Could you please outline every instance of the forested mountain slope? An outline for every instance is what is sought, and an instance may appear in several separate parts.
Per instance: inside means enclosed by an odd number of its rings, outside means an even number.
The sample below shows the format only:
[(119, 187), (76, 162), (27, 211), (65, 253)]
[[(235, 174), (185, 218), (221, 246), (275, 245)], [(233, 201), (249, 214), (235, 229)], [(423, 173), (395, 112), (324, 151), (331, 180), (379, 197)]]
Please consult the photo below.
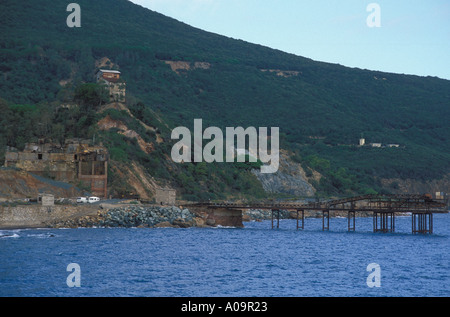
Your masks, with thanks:
[[(195, 187), (184, 193), (199, 198), (220, 197), (225, 187), (227, 193), (243, 192), (249, 195), (261, 195), (261, 189), (253, 175), (247, 170), (218, 164), (173, 166), (164, 160), (170, 153), (170, 130), (177, 126), (192, 127), (194, 118), (202, 118), (205, 126), (280, 127), (282, 148), (290, 151), (293, 160), (302, 165), (314, 186), (323, 195), (336, 195), (399, 190), (399, 183), (406, 179), (421, 183), (437, 181), (450, 173), (450, 81), (437, 78), (412, 76), (356, 69), (312, 60), (253, 44), (202, 31), (124, 0), (77, 0), (81, 8), (81, 28), (69, 28), (66, 24), (68, 2), (45, 0), (21, 2), (6, 0), (0, 4), (0, 94), (3, 110), (0, 145), (21, 147), (24, 143), (43, 134), (54, 137), (91, 137), (97, 133), (112, 150), (113, 158), (119, 161), (137, 160), (152, 174), (180, 188)], [(127, 84), (127, 104), (136, 118), (149, 125), (157, 127), (166, 142), (158, 145), (153, 153), (145, 156), (131, 151), (132, 146), (111, 131), (98, 131), (97, 121), (104, 117), (86, 102), (80, 105), (82, 111), (69, 110), (70, 114), (55, 111), (63, 103), (81, 103), (80, 88), (82, 84), (95, 81), (95, 72), (100, 66), (120, 70)], [(357, 147), (361, 136), (369, 143), (396, 144), (400, 147)], [(241, 187), (233, 189), (233, 180), (223, 180), (231, 175), (243, 175)], [(34, 120), (43, 116), (48, 125), (36, 125)], [(115, 115), (130, 124), (133, 119), (119, 113)], [(448, 191), (448, 181), (440, 182), (442, 191)], [(157, 136), (149, 135), (148, 142)], [(313, 177), (316, 172), (324, 177)]]

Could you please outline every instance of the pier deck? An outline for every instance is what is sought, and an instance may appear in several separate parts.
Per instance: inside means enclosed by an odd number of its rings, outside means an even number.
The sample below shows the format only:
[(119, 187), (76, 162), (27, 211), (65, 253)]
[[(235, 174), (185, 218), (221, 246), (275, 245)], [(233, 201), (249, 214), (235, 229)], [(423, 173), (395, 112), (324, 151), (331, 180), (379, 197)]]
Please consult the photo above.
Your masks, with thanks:
[(272, 219), (272, 228), (275, 228), (275, 219), (276, 221), (276, 227), (279, 228), (280, 211), (283, 210), (296, 212), (297, 229), (305, 229), (305, 211), (309, 210), (322, 211), (322, 229), (325, 231), (330, 229), (330, 212), (339, 211), (346, 211), (348, 216), (348, 231), (356, 231), (356, 222), (355, 220), (357, 212), (371, 212), (373, 215), (373, 232), (395, 232), (395, 215), (400, 214), (411, 213), (412, 217), (412, 233), (429, 234), (433, 234), (433, 214), (438, 213), (448, 213), (448, 205), (445, 201), (433, 199), (427, 195), (365, 195), (341, 199), (309, 203), (274, 202), (246, 203), (213, 202), (192, 204), (192, 206), (202, 207), (212, 209), (219, 208), (233, 210), (253, 210), (257, 209), (266, 210), (271, 210)]

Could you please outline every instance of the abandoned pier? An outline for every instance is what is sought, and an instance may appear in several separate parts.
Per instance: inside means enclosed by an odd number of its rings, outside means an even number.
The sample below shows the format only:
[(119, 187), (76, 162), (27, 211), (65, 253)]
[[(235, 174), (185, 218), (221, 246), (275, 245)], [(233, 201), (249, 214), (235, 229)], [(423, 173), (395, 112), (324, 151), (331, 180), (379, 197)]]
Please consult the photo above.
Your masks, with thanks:
[(441, 200), (432, 199), (429, 195), (366, 195), (322, 202), (318, 202), (306, 204), (294, 203), (260, 203), (246, 204), (224, 203), (213, 203), (195, 204), (196, 207), (209, 208), (211, 213), (236, 218), (242, 215), (242, 210), (266, 210), (270, 211), (272, 229), (280, 227), (280, 214), (287, 211), (295, 214), (295, 218), (297, 222), (297, 230), (305, 228), (305, 212), (317, 212), (322, 214), (322, 230), (327, 232), (330, 228), (330, 213), (346, 213), (348, 220), (348, 231), (356, 231), (356, 213), (372, 214), (373, 220), (373, 232), (380, 232), (382, 233), (395, 232), (395, 216), (401, 214), (411, 214), (412, 218), (411, 226), (413, 234), (432, 234), (434, 225), (433, 220), (433, 214), (440, 213), (448, 213), (448, 202)]
[(348, 231), (356, 231), (356, 215), (373, 216), (373, 232), (389, 233), (395, 231), (395, 215), (411, 214), (411, 229), (413, 234), (432, 234), (434, 225), (433, 215), (437, 213), (448, 213), (447, 204), (442, 201), (434, 200), (425, 195), (367, 195), (319, 203), (302, 204), (290, 203), (260, 203), (248, 204), (226, 203), (202, 203), (188, 204), (184, 206), (170, 206), (134, 204), (118, 204), (114, 205), (98, 204), (66, 205), (0, 206), (0, 229), (11, 228), (20, 228), (45, 227), (56, 228), (67, 227), (71, 228), (84, 227), (145, 227), (149, 228), (164, 227), (184, 228), (193, 227), (243, 227), (244, 221), (257, 220), (271, 220), (271, 229), (280, 228), (280, 218), (296, 220), (296, 226), (297, 230), (305, 229), (306, 217), (322, 217), (322, 231), (330, 231), (330, 215), (347, 215), (348, 221)]

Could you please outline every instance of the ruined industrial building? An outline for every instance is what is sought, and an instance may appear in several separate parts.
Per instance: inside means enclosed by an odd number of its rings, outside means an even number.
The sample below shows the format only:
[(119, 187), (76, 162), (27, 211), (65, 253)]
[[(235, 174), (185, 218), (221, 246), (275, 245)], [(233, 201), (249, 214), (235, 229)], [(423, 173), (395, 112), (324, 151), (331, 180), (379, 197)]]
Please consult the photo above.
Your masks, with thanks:
[(38, 175), (60, 181), (74, 183), (89, 190), (93, 195), (101, 197), (107, 197), (107, 174), (109, 154), (106, 148), (102, 146), (91, 146), (88, 141), (73, 140), (67, 140), (63, 146), (57, 143), (45, 142), (41, 139), (36, 143), (27, 143), (23, 151), (19, 151), (13, 148), (8, 148), (5, 157), (5, 167), (14, 167)]

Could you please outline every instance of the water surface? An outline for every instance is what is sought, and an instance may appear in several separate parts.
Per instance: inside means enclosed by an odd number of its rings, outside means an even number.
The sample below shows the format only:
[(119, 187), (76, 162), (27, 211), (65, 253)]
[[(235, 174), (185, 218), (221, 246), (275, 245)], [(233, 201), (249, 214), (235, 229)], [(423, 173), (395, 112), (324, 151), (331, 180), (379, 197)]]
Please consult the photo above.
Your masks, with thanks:
[[(280, 220), (280, 229), (272, 230), (270, 221), (244, 223), (246, 228), (192, 228), (184, 229), (162, 228), (158, 229), (126, 228), (34, 229), (0, 231), (0, 296), (99, 296), (192, 297), (256, 296), (260, 297), (345, 296), (435, 296), (446, 297), (450, 295), (450, 258), (449, 254), (450, 214), (434, 215), (434, 235), (411, 235), (411, 217), (396, 217), (396, 234), (372, 233), (372, 218), (356, 218), (356, 232), (347, 232), (347, 218), (330, 218), (330, 232), (322, 232), (322, 219), (306, 219), (304, 231), (296, 231), (296, 220)], [(68, 287), (66, 280), (70, 273), (66, 270), (69, 263), (77, 263), (80, 267), (81, 287)], [(370, 273), (366, 269), (370, 263), (380, 264), (381, 287), (368, 287), (366, 280)]]

